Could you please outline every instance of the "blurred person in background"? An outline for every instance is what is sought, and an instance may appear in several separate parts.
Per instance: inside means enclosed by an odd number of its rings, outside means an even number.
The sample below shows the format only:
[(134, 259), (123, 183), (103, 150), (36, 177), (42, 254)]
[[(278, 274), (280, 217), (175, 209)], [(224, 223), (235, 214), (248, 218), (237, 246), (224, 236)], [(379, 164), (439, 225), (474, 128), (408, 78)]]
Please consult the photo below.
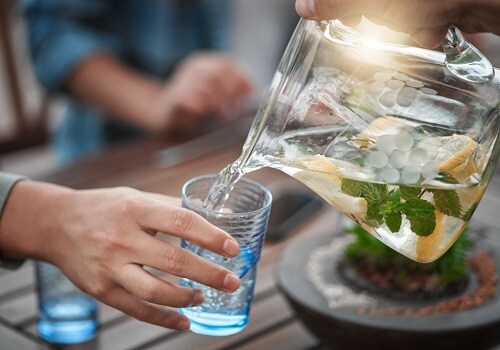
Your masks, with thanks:
[(222, 120), (230, 119), (242, 111), (242, 107), (252, 90), (252, 83), (242, 69), (227, 55), (221, 52), (229, 46), (230, 0), (154, 0), (150, 1), (124, 0), (24, 0), (23, 7), (27, 22), (29, 44), (36, 75), (43, 86), (50, 92), (63, 91), (71, 97), (62, 122), (55, 131), (54, 145), (60, 162), (67, 163), (115, 141), (148, 133), (156, 134), (186, 132), (196, 129), (208, 115)]

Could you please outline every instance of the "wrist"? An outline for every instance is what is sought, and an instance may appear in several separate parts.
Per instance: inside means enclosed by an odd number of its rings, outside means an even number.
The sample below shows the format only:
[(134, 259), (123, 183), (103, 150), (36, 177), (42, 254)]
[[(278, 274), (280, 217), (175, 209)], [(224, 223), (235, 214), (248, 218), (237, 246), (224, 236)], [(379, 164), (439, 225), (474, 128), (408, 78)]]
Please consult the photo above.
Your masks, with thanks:
[(2, 256), (9, 258), (32, 258), (52, 262), (58, 256), (57, 249), (62, 233), (61, 229), (64, 222), (61, 217), (71, 195), (75, 191), (62, 187), (38, 182), (22, 181), (14, 186), (7, 200), (0, 222), (0, 244)]

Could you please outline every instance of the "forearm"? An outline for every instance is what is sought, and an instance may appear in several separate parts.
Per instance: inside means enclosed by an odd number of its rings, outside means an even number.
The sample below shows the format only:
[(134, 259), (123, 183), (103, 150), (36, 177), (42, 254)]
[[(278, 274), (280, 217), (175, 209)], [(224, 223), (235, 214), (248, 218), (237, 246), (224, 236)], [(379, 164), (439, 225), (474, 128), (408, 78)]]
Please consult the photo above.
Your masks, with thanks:
[(68, 90), (75, 96), (85, 101), (103, 108), (109, 113), (137, 125), (153, 130), (156, 126), (154, 118), (154, 103), (162, 92), (163, 87), (160, 83), (142, 76), (127, 68), (113, 57), (105, 54), (95, 54), (83, 61), (70, 76), (67, 83)]
[(0, 220), (0, 255), (4, 258), (32, 258), (51, 261), (55, 256), (52, 248), (57, 240), (57, 236), (63, 223), (58, 219), (58, 214), (63, 211), (69, 198), (74, 191), (63, 187), (38, 182), (22, 181), (16, 184), (9, 195)]

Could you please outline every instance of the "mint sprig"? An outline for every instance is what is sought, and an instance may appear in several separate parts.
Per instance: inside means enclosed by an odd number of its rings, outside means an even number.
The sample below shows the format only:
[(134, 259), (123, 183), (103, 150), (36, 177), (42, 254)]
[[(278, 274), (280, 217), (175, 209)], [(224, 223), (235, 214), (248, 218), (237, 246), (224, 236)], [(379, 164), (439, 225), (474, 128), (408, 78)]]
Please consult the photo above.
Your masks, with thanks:
[[(435, 230), (436, 224), (436, 217), (435, 213), (436, 209), (446, 215), (457, 217), (461, 217), (461, 209), (459, 197), (455, 191), (451, 190), (439, 190), (405, 186), (400, 186), (399, 189), (389, 191), (387, 185), (370, 183), (349, 179), (343, 179), (341, 186), (341, 191), (352, 196), (364, 198), (367, 203), (367, 209), (366, 220), (367, 224), (373, 227), (377, 227), (385, 223), (390, 230), (395, 233), (401, 229), (403, 214), (409, 222), (413, 232), (420, 236), (428, 236)], [(434, 196), (435, 205), (421, 198), (425, 192), (432, 192)]]

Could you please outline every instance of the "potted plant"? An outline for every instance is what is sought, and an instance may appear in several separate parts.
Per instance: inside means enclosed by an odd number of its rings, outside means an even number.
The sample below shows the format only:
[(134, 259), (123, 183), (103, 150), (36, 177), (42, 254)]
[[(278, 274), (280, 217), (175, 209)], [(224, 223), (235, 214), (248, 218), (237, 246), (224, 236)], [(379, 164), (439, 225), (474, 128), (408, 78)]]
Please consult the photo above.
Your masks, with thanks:
[(500, 242), (494, 239), (494, 229), (471, 230), (463, 233), (454, 245), (439, 259), (432, 263), (422, 264), (412, 261), (389, 248), (357, 225), (332, 236), (331, 232), (310, 236), (300, 237), (287, 248), (278, 269), (279, 284), (296, 313), (313, 333), (334, 349), (422, 349), (490, 349), (500, 342), (500, 305), (497, 273), (500, 257)]

